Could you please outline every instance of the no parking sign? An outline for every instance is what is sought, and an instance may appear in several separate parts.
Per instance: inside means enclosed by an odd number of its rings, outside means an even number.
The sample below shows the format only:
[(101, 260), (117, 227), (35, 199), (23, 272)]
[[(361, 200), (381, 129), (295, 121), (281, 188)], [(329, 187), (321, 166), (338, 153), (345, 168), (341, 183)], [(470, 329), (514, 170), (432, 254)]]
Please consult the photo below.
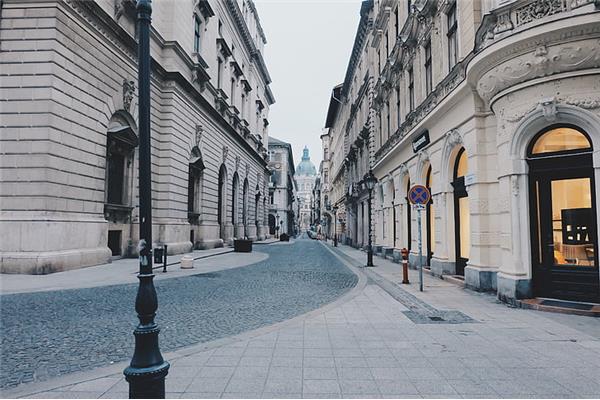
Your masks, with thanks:
[(421, 185), (414, 185), (410, 190), (408, 194), (408, 198), (410, 202), (414, 205), (426, 205), (430, 202), (431, 198), (430, 192), (425, 186)]

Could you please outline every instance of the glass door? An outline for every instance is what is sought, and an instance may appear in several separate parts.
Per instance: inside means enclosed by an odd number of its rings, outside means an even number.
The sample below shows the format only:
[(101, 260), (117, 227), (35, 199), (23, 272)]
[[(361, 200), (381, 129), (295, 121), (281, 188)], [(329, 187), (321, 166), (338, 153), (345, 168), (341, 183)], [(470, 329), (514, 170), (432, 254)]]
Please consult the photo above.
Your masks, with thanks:
[(534, 265), (533, 276), (535, 296), (550, 297), (581, 301), (599, 301), (599, 278), (597, 249), (596, 216), (592, 170), (579, 168), (566, 170), (549, 170), (533, 175), (532, 186), (534, 207), (533, 224), (535, 228), (533, 235)]

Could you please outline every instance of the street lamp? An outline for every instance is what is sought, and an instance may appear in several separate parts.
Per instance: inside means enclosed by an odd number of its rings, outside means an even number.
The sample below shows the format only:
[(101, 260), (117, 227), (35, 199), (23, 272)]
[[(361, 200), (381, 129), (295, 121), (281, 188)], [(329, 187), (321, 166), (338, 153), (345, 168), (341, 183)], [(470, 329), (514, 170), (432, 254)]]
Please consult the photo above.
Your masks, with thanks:
[[(327, 211), (331, 211), (331, 202), (328, 198), (325, 202), (325, 208)], [(330, 232), (330, 226), (324, 222), (326, 221), (324, 219), (322, 222), (322, 226), (328, 225), (327, 226), (326, 232)], [(326, 234), (326, 239), (328, 239), (328, 234)]]
[(368, 191), (368, 238), (367, 261), (367, 267), (371, 267), (375, 265), (373, 265), (372, 237), (372, 211), (371, 213), (372, 205), (372, 191), (377, 183), (377, 179), (373, 173), (371, 169), (365, 175), (362, 182)]
[(334, 214), (334, 247), (337, 247), (337, 212), (338, 208), (337, 206), (333, 206), (332, 210)]
[(151, 0), (137, 0), (137, 17), (139, 46), (138, 51), (139, 58), (138, 67), (138, 100), (140, 145), (139, 152), (139, 200), (140, 240), (138, 246), (140, 266), (138, 275), (139, 285), (135, 304), (135, 308), (140, 322), (134, 330), (135, 344), (135, 350), (130, 364), (124, 371), (125, 378), (129, 384), (129, 398), (165, 398), (165, 379), (170, 366), (163, 358), (160, 352), (158, 341), (159, 328), (154, 319), (158, 305), (156, 291), (153, 283), (152, 252), (151, 164), (150, 93), (150, 46)]

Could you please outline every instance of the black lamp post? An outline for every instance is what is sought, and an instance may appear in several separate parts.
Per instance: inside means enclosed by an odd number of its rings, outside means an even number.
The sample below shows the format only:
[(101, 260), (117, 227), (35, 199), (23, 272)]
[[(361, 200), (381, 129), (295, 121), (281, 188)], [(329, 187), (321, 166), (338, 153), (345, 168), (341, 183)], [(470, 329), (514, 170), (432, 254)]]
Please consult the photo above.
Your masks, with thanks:
[(135, 304), (135, 308), (140, 322), (134, 331), (135, 343), (135, 350), (129, 366), (124, 371), (125, 378), (129, 384), (129, 398), (165, 398), (165, 379), (170, 366), (163, 358), (160, 352), (158, 341), (159, 328), (154, 320), (158, 306), (156, 292), (153, 282), (154, 275), (152, 271), (152, 225), (151, 192), (150, 97), (150, 46), (151, 0), (137, 0), (137, 18), (139, 38), (138, 93), (140, 147), (139, 152), (139, 181), (140, 239), (138, 247), (140, 264), (138, 277), (139, 285)]
[(368, 238), (367, 261), (367, 267), (371, 267), (375, 265), (373, 265), (372, 237), (372, 211), (371, 213), (372, 205), (372, 191), (377, 183), (377, 179), (374, 175), (370, 169), (369, 171), (364, 177), (362, 182), (365, 186), (368, 191)]
[(334, 214), (334, 247), (337, 247), (338, 242), (337, 241), (337, 212), (338, 208), (337, 206), (333, 206), (332, 210)]

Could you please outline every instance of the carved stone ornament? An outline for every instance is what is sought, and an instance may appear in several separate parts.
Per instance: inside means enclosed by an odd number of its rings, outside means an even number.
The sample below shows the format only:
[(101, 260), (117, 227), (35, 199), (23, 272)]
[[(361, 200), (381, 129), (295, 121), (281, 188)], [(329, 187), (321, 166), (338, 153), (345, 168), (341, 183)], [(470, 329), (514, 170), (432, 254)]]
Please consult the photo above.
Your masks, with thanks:
[(122, 0), (114, 0), (114, 9), (115, 19), (118, 21), (122, 15), (123, 13), (123, 7)]
[(229, 151), (229, 147), (227, 146), (223, 146), (222, 153), (223, 162), (224, 164), (227, 160)]
[(135, 83), (133, 80), (129, 81), (125, 79), (123, 81), (122, 87), (123, 103), (123, 107), (126, 111), (130, 111), (131, 102), (134, 96), (135, 88)]
[(574, 99), (570, 98), (560, 99), (559, 97), (558, 101), (562, 100), (565, 104), (576, 106), (584, 109), (588, 109), (588, 110), (600, 108), (600, 99), (595, 98), (591, 99)]
[(538, 46), (534, 51), (511, 59), (502, 63), (483, 74), (477, 85), (477, 91), (484, 100), (488, 101), (495, 95), (503, 90), (520, 83), (533, 79), (560, 73), (600, 67), (600, 39), (589, 39), (574, 43), (547, 47), (543, 45)]
[(245, 176), (248, 177), (249, 175), (249, 170), (250, 168), (248, 163), (246, 163), (245, 166)]
[(589, 110), (600, 108), (600, 100), (587, 98), (581, 99), (574, 99), (569, 97), (565, 98), (561, 97), (551, 97), (553, 98), (543, 99), (539, 103), (535, 104), (525, 111), (516, 114), (505, 116), (501, 110), (500, 114), (502, 115), (504, 121), (511, 123), (517, 123), (522, 120), (526, 116), (540, 107), (541, 107), (545, 118), (550, 122), (556, 121), (557, 115), (557, 105), (561, 103), (578, 107)]
[(424, 163), (428, 162), (430, 158), (429, 159), (429, 155), (427, 151), (423, 149), (418, 152), (418, 165), (422, 167)]
[(407, 162), (400, 164), (399, 171), (399, 176), (401, 176), (401, 177), (409, 173), (408, 167), (406, 163)]
[(201, 148), (202, 137), (203, 133), (203, 126), (199, 124), (197, 124), (195, 128), (195, 145), (199, 148)]
[(445, 134), (446, 138), (447, 145), (451, 148), (452, 148), (457, 145), (462, 144), (463, 144), (463, 140), (461, 135), (459, 131), (456, 129), (452, 129)]
[(539, 105), (541, 108), (545, 119), (549, 122), (554, 122), (557, 118), (557, 109), (556, 104), (557, 106), (556, 98), (552, 97), (553, 98), (544, 99), (540, 101)]
[(239, 155), (236, 155), (235, 160), (235, 170), (238, 171), (239, 171), (241, 158), (240, 157)]

